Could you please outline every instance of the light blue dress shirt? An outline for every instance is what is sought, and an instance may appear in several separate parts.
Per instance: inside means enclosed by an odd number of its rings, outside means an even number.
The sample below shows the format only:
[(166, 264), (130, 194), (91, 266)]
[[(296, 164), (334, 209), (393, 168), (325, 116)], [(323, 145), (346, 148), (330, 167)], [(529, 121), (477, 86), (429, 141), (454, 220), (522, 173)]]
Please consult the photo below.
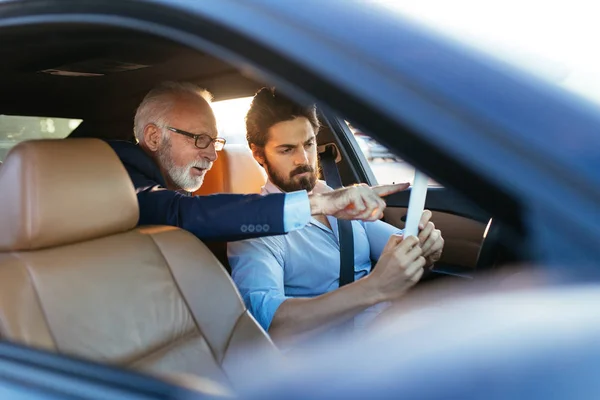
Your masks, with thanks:
[(305, 191), (298, 191), (296, 192), (286, 193), (284, 199), (283, 222), (283, 227), (285, 232), (290, 232), (304, 227), (311, 221), (311, 216), (310, 205), (307, 192)]
[[(294, 230), (285, 235), (249, 239), (228, 244), (228, 256), (232, 271), (232, 277), (238, 288), (247, 307), (263, 328), (267, 331), (277, 309), (286, 299), (296, 297), (315, 297), (338, 288), (340, 262), (337, 218), (327, 216), (331, 229), (311, 217), (309, 223), (302, 229)], [(370, 222), (352, 221), (355, 253), (354, 258), (355, 281), (371, 272), (372, 260), (377, 261), (390, 236), (403, 231), (382, 221)], [(268, 182), (263, 189), (263, 194), (281, 191), (272, 182)], [(323, 182), (319, 181), (314, 189), (329, 189)]]

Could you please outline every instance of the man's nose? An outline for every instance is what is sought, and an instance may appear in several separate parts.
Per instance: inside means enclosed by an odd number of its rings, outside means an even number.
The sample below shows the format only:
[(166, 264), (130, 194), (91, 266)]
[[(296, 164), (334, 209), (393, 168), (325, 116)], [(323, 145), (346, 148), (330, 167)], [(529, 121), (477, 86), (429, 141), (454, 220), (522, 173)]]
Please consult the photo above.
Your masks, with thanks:
[(215, 149), (214, 142), (212, 142), (207, 148), (203, 149), (201, 149), (201, 153), (204, 158), (211, 162), (214, 162), (217, 158), (218, 157), (217, 152)]
[(306, 150), (302, 149), (303, 150), (298, 151), (295, 159), (295, 163), (298, 165), (304, 165), (308, 164), (308, 154)]

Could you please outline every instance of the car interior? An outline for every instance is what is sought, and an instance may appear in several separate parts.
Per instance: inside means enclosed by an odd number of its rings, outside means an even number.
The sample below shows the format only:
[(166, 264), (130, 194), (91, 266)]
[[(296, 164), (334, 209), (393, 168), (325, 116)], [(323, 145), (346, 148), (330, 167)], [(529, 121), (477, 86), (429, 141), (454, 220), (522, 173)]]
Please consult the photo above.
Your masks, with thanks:
[[(136, 196), (123, 166), (103, 140), (134, 140), (132, 129), (134, 111), (148, 90), (163, 80), (191, 81), (209, 90), (216, 101), (249, 96), (268, 84), (221, 60), (152, 35), (118, 28), (75, 25), (48, 28), (34, 25), (5, 31), (0, 46), (2, 60), (0, 80), (0, 114), (80, 119), (84, 121), (66, 139), (22, 141), (9, 152), (0, 171), (0, 339), (168, 377), (184, 373), (207, 378), (231, 387), (245, 375), (238, 356), (249, 347), (277, 357), (277, 349), (246, 309), (230, 277), (225, 243), (204, 243), (181, 229), (166, 226), (136, 227), (138, 212)], [(428, 282), (438, 279), (473, 279), (477, 271), (495, 267), (515, 257), (499, 245), (500, 228), (486, 212), (441, 186), (429, 190), (426, 208), (433, 210), (433, 223), (444, 233), (445, 245), (443, 257), (433, 271), (425, 275), (414, 291), (426, 290)], [(196, 195), (223, 193), (258, 193), (267, 178), (245, 144), (227, 144)], [(331, 121), (339, 116), (323, 115), (323, 127), (318, 136), (318, 145), (335, 144), (341, 156), (337, 166), (344, 184), (375, 183), (367, 172), (368, 166), (347, 125)], [(384, 220), (402, 229), (407, 212), (409, 191), (388, 197)]]

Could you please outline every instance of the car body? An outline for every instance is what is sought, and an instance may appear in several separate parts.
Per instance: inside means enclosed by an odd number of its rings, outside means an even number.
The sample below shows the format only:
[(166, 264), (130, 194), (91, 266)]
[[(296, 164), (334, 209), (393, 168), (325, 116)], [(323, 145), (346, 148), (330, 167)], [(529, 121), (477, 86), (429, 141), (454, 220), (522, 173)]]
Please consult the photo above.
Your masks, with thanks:
[[(2, 114), (37, 115), (84, 119), (74, 135), (131, 138), (131, 112), (149, 87), (165, 76), (194, 80), (206, 85), (220, 99), (252, 94), (262, 84), (273, 84), (297, 99), (316, 101), (328, 126), (318, 141), (336, 141), (344, 160), (339, 167), (344, 183), (376, 183), (366, 158), (345, 122), (345, 118), (444, 186), (429, 189), (427, 207), (436, 211), (452, 251), (441, 272), (459, 274), (477, 265), (483, 232), (490, 218), (503, 227), (494, 244), (510, 255), (509, 259), (561, 272), (569, 282), (595, 282), (600, 256), (600, 175), (599, 138), (600, 116), (595, 106), (433, 33), (411, 21), (366, 6), (357, 2), (306, 0), (300, 8), (295, 3), (270, 0), (202, 2), (154, 0), (134, 1), (0, 1), (0, 36), (11, 38), (0, 45), (5, 63), (5, 79), (0, 78)], [(50, 354), (36, 355), (29, 349), (22, 350), (31, 356), (45, 360), (16, 378), (27, 359), (10, 354), (20, 350), (3, 342), (1, 357), (15, 375), (3, 381), (0, 392), (39, 395), (33, 391), (47, 368), (71, 378), (56, 396), (88, 381), (82, 377), (72, 377), (73, 368), (52, 366)], [(152, 68), (94, 80), (82, 76), (71, 79), (42, 72), (73, 64), (66, 50), (73, 49), (84, 59), (91, 59), (82, 49), (105, 49), (93, 57), (117, 54), (132, 63), (156, 65)], [(388, 198), (387, 220), (401, 227), (411, 192), (403, 192)], [(101, 387), (86, 392), (89, 398), (101, 396)], [(161, 386), (155, 397), (168, 396), (168, 390)], [(118, 373), (103, 369), (104, 373), (118, 381)], [(107, 378), (104, 382), (109, 388), (115, 381)]]

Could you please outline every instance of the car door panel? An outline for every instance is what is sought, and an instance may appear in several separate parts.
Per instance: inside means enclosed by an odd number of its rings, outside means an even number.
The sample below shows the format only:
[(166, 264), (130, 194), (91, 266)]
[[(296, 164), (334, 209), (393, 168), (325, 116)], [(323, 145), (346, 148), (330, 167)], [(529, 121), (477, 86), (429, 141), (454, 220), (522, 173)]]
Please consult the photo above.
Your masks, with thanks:
[[(432, 221), (435, 225), (437, 229), (440, 229), (445, 241), (444, 251), (439, 263), (445, 266), (457, 266), (462, 267), (475, 268), (478, 254), (481, 244), (486, 225), (480, 222), (461, 216), (439, 211), (432, 211)], [(407, 211), (407, 207), (388, 207), (385, 212), (384, 221), (400, 228), (404, 228)]]
[[(450, 272), (458, 272), (462, 273), (474, 270), (476, 266), (478, 254), (482, 243), (484, 233), (490, 216), (477, 206), (451, 191), (442, 187), (429, 187), (426, 200), (425, 208), (432, 211), (432, 221), (438, 229), (442, 232), (445, 242), (442, 258), (436, 264), (436, 268)], [(389, 223), (400, 228), (404, 228), (410, 197), (410, 189), (390, 196), (386, 198), (387, 207), (384, 220)]]
[[(471, 202), (466, 200), (452, 191), (442, 187), (429, 187), (427, 191), (426, 205), (426, 209), (440, 211), (462, 216), (468, 219), (480, 222), (485, 225), (489, 221), (490, 215)], [(408, 207), (411, 192), (410, 189), (386, 197), (386, 202), (388, 207)]]

